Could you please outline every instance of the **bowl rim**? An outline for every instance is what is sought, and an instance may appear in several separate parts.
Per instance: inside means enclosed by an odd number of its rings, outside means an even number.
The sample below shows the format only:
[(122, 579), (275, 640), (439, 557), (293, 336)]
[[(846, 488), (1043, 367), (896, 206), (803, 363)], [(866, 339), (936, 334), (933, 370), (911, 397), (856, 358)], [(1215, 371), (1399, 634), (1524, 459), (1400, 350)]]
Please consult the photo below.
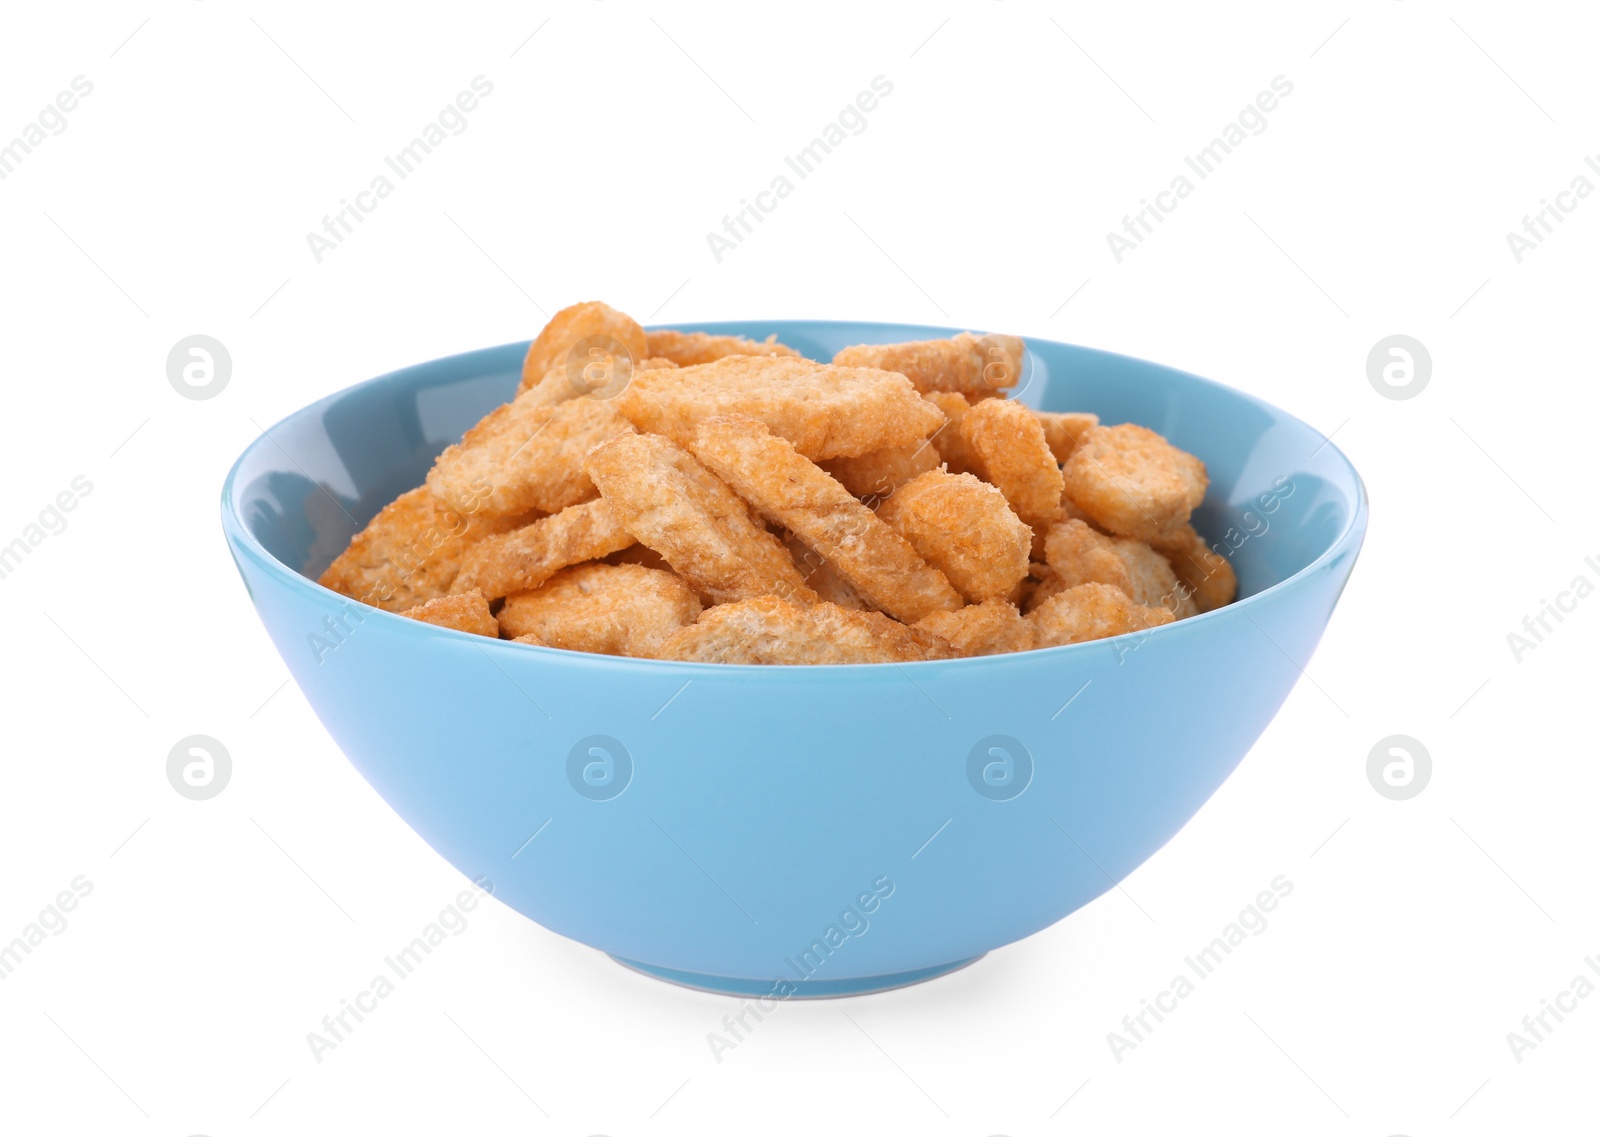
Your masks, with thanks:
[[(881, 663), (819, 664), (727, 664), (614, 656), (495, 640), (419, 621), (369, 605), (364, 621), (375, 615), (392, 631), (425, 639), (469, 640), (483, 652), (492, 648), (513, 653), (508, 658), (541, 659), (558, 665), (730, 677), (794, 677), (794, 673), (881, 675), (890, 668), (927, 670), (959, 667), (966, 671), (1062, 661), (1087, 657), (1088, 650), (1140, 637), (1196, 633), (1211, 620), (1237, 616), (1279, 594), (1297, 588), (1353, 546), (1358, 554), (1368, 525), (1369, 496), (1360, 472), (1331, 438), (1293, 414), (1248, 392), (1164, 363), (1087, 345), (1023, 336), (1024, 344), (1047, 343), (1159, 369), (1256, 405), (1275, 418), (1286, 419), (1323, 438), (1323, 446), (1351, 480), (1354, 504), (1345, 526), (1318, 557), (1288, 577), (1225, 606), (1155, 628), (1094, 640), (1027, 651), (948, 659)], [(257, 540), (235, 507), (237, 480), (246, 460), (267, 442), (283, 450), (272, 434), (287, 422), (323, 410), (357, 390), (393, 381), (397, 377), (434, 364), (527, 348), (532, 340), (521, 340), (450, 354), (382, 373), (332, 392), (279, 418), (244, 446), (228, 470), (221, 487), (222, 527), (230, 546), (305, 599), (336, 598), (341, 605), (363, 603), (325, 587), (280, 561)], [(749, 335), (766, 325), (833, 329), (841, 325), (928, 333), (920, 338), (942, 338), (973, 329), (896, 322), (822, 319), (751, 319), (644, 325), (645, 329)]]

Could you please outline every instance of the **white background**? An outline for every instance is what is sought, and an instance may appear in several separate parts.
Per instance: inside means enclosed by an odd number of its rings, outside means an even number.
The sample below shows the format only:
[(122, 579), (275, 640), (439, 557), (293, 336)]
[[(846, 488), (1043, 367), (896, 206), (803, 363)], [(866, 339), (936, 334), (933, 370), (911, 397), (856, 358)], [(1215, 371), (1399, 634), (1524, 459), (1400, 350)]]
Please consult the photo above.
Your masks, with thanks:
[[(137, 1134), (814, 1132), (1460, 1134), (1592, 1131), (1600, 997), (1591, 997), (1518, 1063), (1505, 1038), (1600, 955), (1594, 706), (1600, 599), (1588, 599), (1519, 663), (1505, 638), (1600, 556), (1595, 497), (1597, 195), (1518, 264), (1505, 237), (1600, 154), (1600, 82), (1588, 5), (1399, 2), (1185, 6), (759, 6), (259, 5), (173, 3), (8, 6), (0, 32), (0, 142), (83, 74), (94, 90), (0, 185), (6, 368), (0, 544), (16, 536), (79, 474), (94, 490), (0, 588), (7, 762), (0, 816), (0, 940), (16, 935), (79, 873), (94, 891), (0, 987), (0, 1095), (7, 1132)], [(1110, 347), (1214, 376), (1285, 407), (1334, 437), (1362, 472), (1374, 501), (1368, 545), (1324, 642), (1278, 718), (1221, 791), (1167, 848), (1089, 908), (955, 976), (897, 994), (785, 1007), (718, 1064), (705, 1040), (734, 1003), (643, 979), (493, 903), (319, 1065), (305, 1039), (456, 893), (462, 882), (359, 780), (318, 725), (256, 621), (223, 546), (216, 503), (224, 470), (260, 429), (316, 397), (393, 367), (534, 335), (548, 312), (596, 296), (652, 322), (778, 316), (942, 322)], [(1279, 873), (1295, 885), (1269, 924), (1119, 1064), (1105, 1039)], [(1116, 263), (1105, 238), (1280, 74), (1294, 93), (1141, 247)], [(305, 238), (480, 73), (494, 94), (319, 265)], [(705, 238), (879, 74), (894, 94), (719, 265)], [(165, 780), (167, 750), (195, 732), (221, 739), (234, 759), (233, 781), (213, 801), (186, 801)], [(220, 338), (233, 356), (232, 382), (208, 401), (182, 399), (165, 378), (168, 349), (193, 332)], [(1385, 399), (1367, 381), (1368, 349), (1397, 331), (1428, 346), (1433, 378), (1415, 399)], [(1432, 753), (1432, 781), (1411, 801), (1387, 801), (1367, 783), (1368, 750), (1401, 732)]]

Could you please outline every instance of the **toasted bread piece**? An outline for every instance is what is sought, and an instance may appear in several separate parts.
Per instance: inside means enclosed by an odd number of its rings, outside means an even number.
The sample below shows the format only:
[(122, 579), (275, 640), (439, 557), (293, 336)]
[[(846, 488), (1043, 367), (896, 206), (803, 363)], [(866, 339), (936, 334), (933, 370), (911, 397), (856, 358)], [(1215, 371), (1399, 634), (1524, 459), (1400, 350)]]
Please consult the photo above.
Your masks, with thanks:
[(699, 616), (702, 607), (694, 591), (674, 573), (632, 565), (587, 564), (562, 570), (537, 589), (508, 596), (499, 614), (499, 626), (511, 639), (533, 634), (551, 647), (605, 654), (650, 657), (670, 635)]
[(1051, 526), (1046, 536), (1045, 558), (1053, 573), (1060, 578), (1063, 588), (1089, 583), (1103, 583), (1118, 588), (1132, 597), (1134, 590), (1128, 564), (1119, 554), (1113, 538), (1106, 536), (1079, 519), (1066, 519)]
[(553, 367), (538, 382), (520, 387), (518, 398), (529, 405), (554, 405), (579, 397), (588, 397), (603, 400), (613, 398), (637, 371), (677, 367), (672, 361), (658, 358), (648, 358), (634, 363), (618, 362), (613, 370), (608, 360), (591, 361), (573, 374), (564, 364)]
[(928, 439), (916, 443), (874, 451), (858, 457), (824, 460), (817, 463), (856, 496), (871, 505), (887, 498), (899, 488), (925, 472), (937, 469), (941, 463), (940, 455)]
[(666, 571), (674, 571), (670, 563), (656, 551), (638, 543), (632, 543), (627, 548), (603, 558), (606, 564), (634, 564)]
[(851, 345), (837, 352), (832, 362), (841, 366), (877, 368), (905, 375), (919, 392), (940, 391), (989, 394), (1012, 387), (1019, 381), (1026, 350), (1022, 340), (1014, 336), (992, 335), (977, 337), (966, 331), (951, 338), (886, 344)]
[(963, 600), (942, 574), (921, 558), (913, 547), (845, 488), (762, 422), (745, 415), (730, 414), (709, 418), (699, 424), (690, 448), (700, 461), (771, 522), (788, 528), (821, 554), (867, 603), (897, 618), (911, 622), (935, 610), (960, 608)]
[(1198, 610), (1191, 598), (1192, 589), (1181, 583), (1164, 557), (1147, 544), (1130, 538), (1107, 536), (1075, 518), (1056, 523), (1048, 532), (1046, 553), (1048, 563), (1065, 588), (1087, 583), (1103, 583), (1120, 588), (1138, 605), (1166, 607), (1179, 620), (1195, 614)]
[(1047, 441), (1044, 429), (1035, 413), (1020, 403), (1001, 399), (986, 399), (969, 408), (958, 424), (971, 470), (1001, 490), (1017, 515), (1030, 526), (1047, 527), (1059, 516), (1064, 481)]
[(1014, 604), (1002, 599), (991, 599), (979, 604), (973, 604), (952, 612), (935, 612), (914, 624), (917, 629), (934, 634), (948, 643), (956, 655), (965, 657), (1032, 650), (1037, 639), (1034, 625), (1022, 616)]
[(1169, 444), (1161, 435), (1137, 425), (1128, 423), (1110, 427), (1096, 426), (1085, 433), (1063, 468), (1066, 496), (1096, 524), (1113, 533), (1146, 541), (1172, 537), (1189, 519), (1191, 512), (1203, 501), (1208, 482), (1204, 465), (1198, 458)]
[(583, 456), (593, 447), (615, 436), (633, 432), (633, 426), (619, 414), (614, 401), (577, 397), (551, 406), (535, 401), (540, 392), (536, 389), (496, 409), (465, 434), (463, 441), (444, 450), (428, 475), (428, 485), (436, 495), (460, 511), (500, 517), (536, 509), (549, 514), (596, 497), (598, 492), (582, 465)]
[(617, 400), (623, 413), (642, 431), (666, 435), (686, 447), (699, 421), (719, 414), (740, 413), (762, 421), (776, 434), (789, 440), (804, 456), (814, 460), (859, 456), (886, 448), (919, 443), (942, 424), (936, 410), (923, 402), (902, 375), (868, 369), (835, 367), (798, 358), (761, 356), (729, 356), (711, 363), (665, 370), (639, 372)]
[[(559, 368), (565, 375), (571, 351), (586, 339), (607, 337), (622, 348), (623, 359), (613, 359), (608, 366), (617, 370), (643, 360), (650, 354), (644, 329), (631, 318), (601, 302), (591, 301), (573, 305), (556, 313), (533, 341), (525, 358), (519, 394), (543, 380), (553, 368)], [(576, 366), (579, 370), (590, 361), (581, 359)]]
[(1091, 583), (1067, 588), (1056, 593), (1034, 608), (1027, 618), (1034, 627), (1039, 647), (1058, 646), (1125, 634), (1161, 626), (1173, 622), (1173, 613), (1162, 607), (1147, 607), (1135, 604), (1123, 590), (1105, 584)]
[(686, 333), (669, 329), (655, 329), (646, 332), (648, 355), (665, 359), (680, 367), (700, 365), (730, 356), (776, 356), (799, 357), (798, 352), (776, 341), (775, 334), (764, 341), (756, 341), (737, 336), (712, 335), (701, 332)]
[(825, 601), (809, 605), (795, 605), (772, 595), (709, 608), (697, 622), (669, 636), (658, 652), (658, 658), (694, 662), (749, 664), (838, 664), (904, 662), (949, 656), (952, 649), (939, 637), (905, 626), (879, 613), (847, 610)]
[(476, 541), (520, 523), (522, 517), (490, 518), (481, 513), (465, 513), (449, 506), (423, 485), (402, 495), (379, 512), (318, 579), (324, 587), (390, 612), (401, 612), (447, 593), (458, 573), (466, 551)]
[(542, 378), (530, 384), (525, 383), (519, 389), (515, 400), (525, 408), (536, 406), (554, 406), (578, 397), (583, 393), (570, 379), (564, 366), (557, 366), (550, 369)]
[(878, 516), (903, 537), (968, 600), (976, 603), (1009, 596), (1028, 571), (1032, 530), (1017, 517), (1000, 490), (969, 473), (953, 474), (934, 469), (907, 483), (878, 506)]
[(1118, 554), (1128, 569), (1132, 588), (1129, 595), (1137, 604), (1163, 607), (1171, 611), (1176, 619), (1183, 619), (1199, 613), (1191, 594), (1192, 590), (1178, 579), (1167, 559), (1146, 543), (1129, 538), (1112, 538)]
[(499, 625), (490, 611), (488, 601), (480, 590), (473, 590), (432, 599), (401, 613), (404, 617), (476, 635), (497, 638), (499, 634)]
[(465, 551), (461, 570), (450, 588), (453, 593), (477, 589), (492, 600), (537, 587), (562, 568), (603, 557), (635, 544), (634, 537), (621, 526), (608, 504), (599, 498), (567, 508), (514, 530), (478, 541)]
[(1091, 413), (1034, 411), (1044, 430), (1047, 443), (1057, 463), (1064, 463), (1084, 435), (1099, 423), (1098, 416)]
[(961, 394), (950, 392), (932, 392), (924, 395), (925, 401), (934, 406), (945, 416), (945, 421), (931, 436), (930, 440), (949, 472), (958, 474), (972, 471), (977, 461), (967, 446), (962, 433), (961, 424), (971, 405)]
[(1238, 585), (1237, 575), (1227, 559), (1213, 550), (1187, 522), (1175, 532), (1152, 543), (1157, 551), (1167, 559), (1180, 583), (1188, 589), (1199, 612), (1207, 612), (1231, 603), (1237, 595)]
[(805, 603), (816, 599), (780, 542), (753, 518), (744, 501), (678, 445), (660, 435), (622, 435), (591, 451), (585, 463), (619, 523), (641, 543), (661, 554), (698, 592), (716, 604), (775, 593)]
[(866, 610), (868, 606), (856, 591), (833, 567), (822, 554), (813, 549), (797, 535), (791, 532), (785, 535), (784, 542), (807, 585), (813, 589), (821, 599), (850, 610)]
[(1018, 599), (1018, 606), (1025, 615), (1030, 614), (1052, 596), (1068, 587), (1064, 579), (1045, 563), (1035, 562), (1030, 564), (1029, 576), (1024, 580)]

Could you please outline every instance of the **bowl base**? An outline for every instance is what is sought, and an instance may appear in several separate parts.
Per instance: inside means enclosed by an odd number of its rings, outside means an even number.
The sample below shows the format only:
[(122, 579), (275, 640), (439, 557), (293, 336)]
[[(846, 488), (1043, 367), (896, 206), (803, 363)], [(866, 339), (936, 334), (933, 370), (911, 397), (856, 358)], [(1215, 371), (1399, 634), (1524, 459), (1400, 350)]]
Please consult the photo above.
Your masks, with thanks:
[[(962, 969), (983, 958), (983, 953), (960, 961), (903, 972), (846, 979), (754, 980), (708, 975), (660, 967), (611, 956), (614, 961), (631, 970), (672, 984), (710, 993), (753, 998), (818, 999), (870, 994), (918, 984)], [(789, 995), (782, 994), (780, 988), (786, 982), (790, 989)]]

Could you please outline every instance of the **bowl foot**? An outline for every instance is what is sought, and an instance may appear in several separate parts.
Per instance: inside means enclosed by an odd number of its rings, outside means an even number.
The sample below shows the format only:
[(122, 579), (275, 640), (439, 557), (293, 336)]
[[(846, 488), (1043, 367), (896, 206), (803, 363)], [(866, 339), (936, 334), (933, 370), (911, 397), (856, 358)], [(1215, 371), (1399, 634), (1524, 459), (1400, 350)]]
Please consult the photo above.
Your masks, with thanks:
[(812, 999), (842, 997), (875, 993), (913, 985), (958, 971), (984, 957), (980, 954), (960, 961), (903, 972), (846, 979), (764, 980), (743, 979), (709, 975), (660, 967), (611, 956), (619, 964), (644, 975), (695, 990), (738, 997)]

